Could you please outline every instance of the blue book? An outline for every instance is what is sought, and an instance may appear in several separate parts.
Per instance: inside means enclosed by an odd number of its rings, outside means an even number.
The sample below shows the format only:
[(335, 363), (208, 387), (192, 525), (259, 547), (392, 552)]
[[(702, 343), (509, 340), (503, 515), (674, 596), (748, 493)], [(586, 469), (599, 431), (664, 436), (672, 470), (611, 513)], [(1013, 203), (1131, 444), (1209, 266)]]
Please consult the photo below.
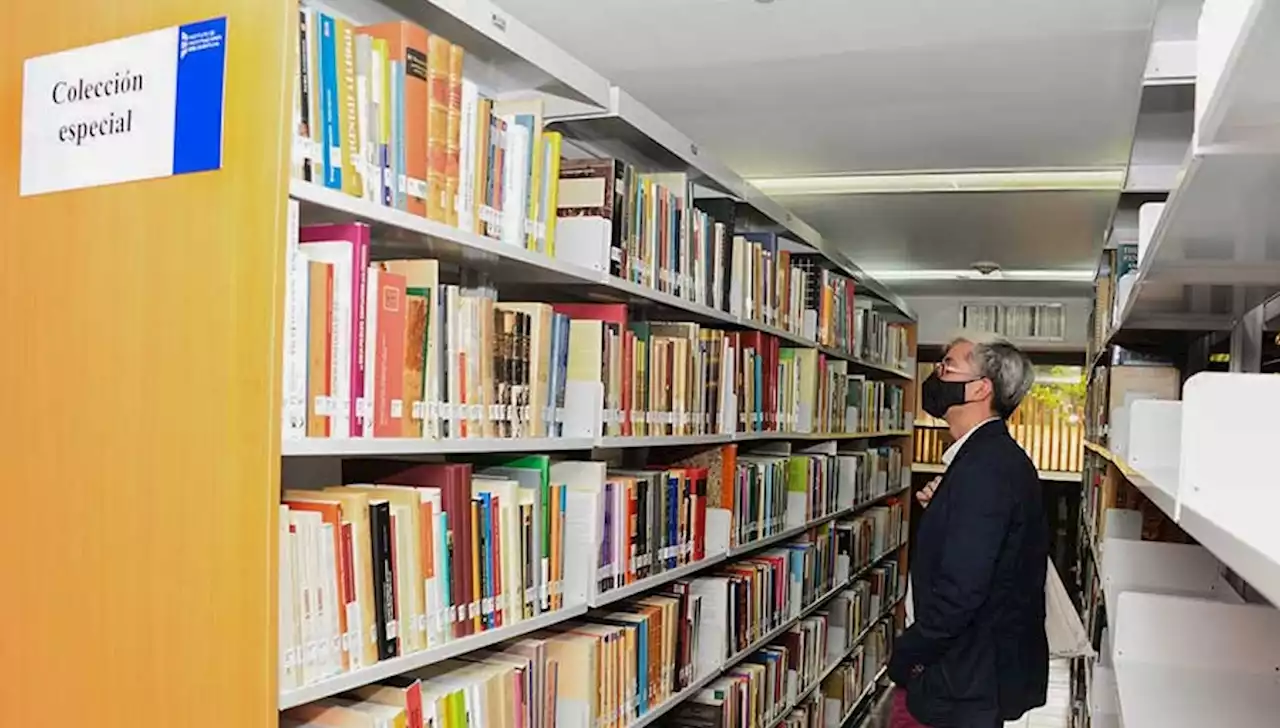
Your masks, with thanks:
[[(482, 580), (482, 598), (491, 605), (495, 590), (495, 568), (494, 559), (492, 494), (483, 491), (480, 495), (481, 506), (480, 510), (483, 575)], [(496, 614), (491, 610), (482, 610), (482, 622), (486, 628), (492, 628), (496, 626)]]
[(393, 171), (391, 184), (396, 208), (402, 210), (407, 209), (407, 190), (402, 181), (407, 173), (407, 160), (405, 138), (405, 111), (404, 107), (405, 91), (405, 70), (403, 61), (396, 61), (392, 63), (393, 131), (394, 148), (393, 159)]
[(337, 50), (336, 24), (332, 16), (319, 13), (321, 35), (319, 45), (320, 52), (321, 130), (322, 149), (321, 154), (324, 171), (324, 186), (331, 189), (343, 190), (341, 150), (341, 141), (339, 129)]
[(676, 565), (676, 558), (674, 552), (678, 545), (679, 511), (679, 479), (675, 477), (670, 477), (667, 483), (667, 545), (671, 550), (667, 551), (669, 555), (665, 560), (666, 569), (674, 569)]

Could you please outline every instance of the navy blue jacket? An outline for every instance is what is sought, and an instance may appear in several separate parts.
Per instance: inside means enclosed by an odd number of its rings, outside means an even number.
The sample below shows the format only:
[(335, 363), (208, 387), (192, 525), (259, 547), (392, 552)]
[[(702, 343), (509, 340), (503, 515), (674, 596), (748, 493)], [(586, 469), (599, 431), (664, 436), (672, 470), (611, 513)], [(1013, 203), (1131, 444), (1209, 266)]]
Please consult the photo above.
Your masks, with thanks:
[(908, 709), (919, 722), (936, 728), (991, 728), (1046, 703), (1048, 676), (1048, 647), (1045, 629), (1045, 582), (1049, 536), (1037, 471), (1022, 448), (1011, 438), (1003, 421), (991, 421), (971, 433), (947, 469), (921, 519), (911, 559), (914, 623), (896, 641), (888, 672), (897, 685), (906, 687)]

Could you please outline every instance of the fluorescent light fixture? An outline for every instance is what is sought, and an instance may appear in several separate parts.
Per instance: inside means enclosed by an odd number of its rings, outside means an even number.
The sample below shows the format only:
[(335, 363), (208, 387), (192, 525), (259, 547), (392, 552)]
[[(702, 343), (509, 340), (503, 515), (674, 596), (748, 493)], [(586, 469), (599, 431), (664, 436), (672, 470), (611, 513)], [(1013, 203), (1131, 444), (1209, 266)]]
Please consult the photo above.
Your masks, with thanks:
[(857, 175), (756, 178), (748, 181), (766, 194), (779, 196), (798, 195), (830, 195), (967, 192), (1072, 191), (1120, 191), (1124, 186), (1125, 168), (1106, 169), (990, 170), (961, 170), (898, 174), (885, 173)]
[(864, 272), (882, 282), (939, 281), (969, 280), (974, 281), (1020, 281), (1043, 282), (1092, 282), (1096, 273), (1091, 269), (1004, 269), (985, 274), (973, 269), (902, 269), (870, 270)]

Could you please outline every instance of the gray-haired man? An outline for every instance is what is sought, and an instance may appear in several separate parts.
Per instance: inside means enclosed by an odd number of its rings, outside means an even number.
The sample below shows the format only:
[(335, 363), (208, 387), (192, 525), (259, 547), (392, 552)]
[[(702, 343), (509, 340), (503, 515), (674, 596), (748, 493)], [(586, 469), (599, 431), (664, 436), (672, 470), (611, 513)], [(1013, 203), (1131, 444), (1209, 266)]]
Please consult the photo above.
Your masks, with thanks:
[(941, 364), (921, 386), (921, 404), (928, 414), (946, 419), (955, 441), (942, 458), (947, 468), (938, 485), (920, 498), (929, 505), (920, 521), (911, 565), (913, 622), (896, 642), (888, 671), (896, 684), (891, 728), (926, 726), (933, 728), (995, 728), (1046, 702), (1048, 663), (1044, 592), (1049, 537), (1036, 468), (1003, 424), (1030, 389), (1035, 374), (1028, 356), (1007, 342), (975, 343), (961, 338), (950, 345)]

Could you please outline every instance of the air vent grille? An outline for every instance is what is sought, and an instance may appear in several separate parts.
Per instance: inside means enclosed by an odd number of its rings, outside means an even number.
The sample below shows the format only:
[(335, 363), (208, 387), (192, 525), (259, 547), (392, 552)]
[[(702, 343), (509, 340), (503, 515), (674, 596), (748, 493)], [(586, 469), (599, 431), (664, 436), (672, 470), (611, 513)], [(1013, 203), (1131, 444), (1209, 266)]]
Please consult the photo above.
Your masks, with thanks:
[(1061, 303), (1019, 303), (1015, 304), (963, 303), (960, 312), (960, 326), (968, 331), (994, 333), (1012, 340), (1033, 341), (1064, 341), (1066, 333), (1065, 305)]

